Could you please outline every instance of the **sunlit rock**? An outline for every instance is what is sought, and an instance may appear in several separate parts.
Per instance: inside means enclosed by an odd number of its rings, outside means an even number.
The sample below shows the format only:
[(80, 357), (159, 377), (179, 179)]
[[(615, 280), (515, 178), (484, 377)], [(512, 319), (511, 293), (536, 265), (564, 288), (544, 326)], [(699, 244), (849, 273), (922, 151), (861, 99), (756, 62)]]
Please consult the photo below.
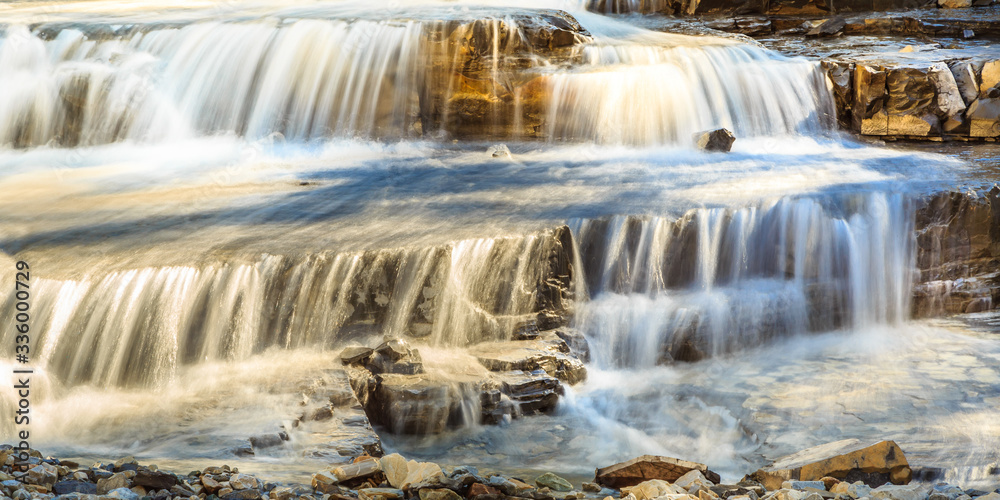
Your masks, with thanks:
[(856, 439), (848, 439), (810, 448), (779, 459), (769, 466), (761, 469), (749, 476), (762, 484), (769, 490), (781, 488), (782, 483), (791, 480), (811, 481), (820, 479), (826, 476), (850, 479), (856, 477), (871, 486), (879, 486), (890, 481), (890, 475), (902, 484), (909, 483), (910, 469), (903, 453), (893, 441), (883, 441), (875, 444), (867, 445)]
[(718, 482), (720, 478), (717, 474), (707, 469), (707, 465), (673, 458), (649, 455), (644, 455), (628, 461), (597, 469), (595, 475), (595, 482), (605, 486), (617, 488), (637, 485), (647, 480), (656, 479), (672, 482), (677, 480), (693, 470), (699, 470), (707, 481)]
[(859, 63), (856, 67), (854, 75), (853, 125), (855, 130), (864, 135), (888, 135), (888, 116), (886, 108), (886, 73), (883, 68)]

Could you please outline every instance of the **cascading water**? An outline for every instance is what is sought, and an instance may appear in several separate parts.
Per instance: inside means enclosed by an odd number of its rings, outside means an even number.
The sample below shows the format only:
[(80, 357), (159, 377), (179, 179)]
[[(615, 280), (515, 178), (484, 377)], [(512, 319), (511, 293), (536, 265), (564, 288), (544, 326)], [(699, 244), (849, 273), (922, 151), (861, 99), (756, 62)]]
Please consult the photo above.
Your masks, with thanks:
[(751, 346), (776, 336), (844, 328), (857, 329), (879, 324), (898, 324), (908, 319), (914, 254), (913, 209), (903, 196), (877, 193), (848, 196), (844, 199), (785, 198), (769, 204), (736, 209), (696, 209), (673, 222), (658, 218), (617, 217), (609, 220), (576, 222), (573, 229), (583, 248), (582, 257), (592, 300), (580, 308), (577, 325), (599, 344), (597, 359), (606, 366), (645, 367), (674, 359), (693, 360)]
[[(80, 456), (126, 452), (181, 461), (224, 457), (248, 437), (299, 418), (302, 399), (340, 382), (340, 348), (403, 336), (420, 349), (430, 374), (454, 380), (462, 430), (430, 439), (385, 436), (390, 446), (439, 461), (579, 472), (648, 452), (706, 461), (732, 477), (779, 454), (847, 436), (910, 439), (921, 449), (946, 442), (972, 453), (977, 466), (996, 458), (995, 402), (998, 350), (995, 343), (908, 323), (915, 256), (913, 209), (922, 193), (952, 183), (962, 164), (936, 156), (858, 145), (834, 133), (831, 95), (818, 64), (727, 39), (658, 34), (566, 5), (446, 4), (429, 0), (398, 5), (316, 2), (279, 8), (260, 1), (235, 14), (223, 6), (174, 12), (138, 8), (95, 21), (96, 3), (56, 12), (25, 3), (0, 12), (0, 190), (22, 196), (0, 196), (0, 276), (9, 278), (14, 258), (32, 263), (32, 361), (36, 371), (37, 444)], [(556, 415), (519, 419), (505, 427), (476, 426), (483, 403), (462, 377), (478, 380), (486, 370), (465, 347), (476, 342), (510, 339), (517, 326), (537, 318), (568, 321), (588, 335), (593, 358), (587, 383), (568, 390)], [(692, 149), (692, 134), (719, 126), (735, 131), (737, 142), (728, 156)], [(312, 449), (294, 440), (256, 463), (278, 457), (295, 471), (312, 470)], [(11, 345), (16, 297), (0, 291), (0, 342)], [(597, 10), (655, 9), (656, 2), (594, 2)], [(981, 434), (969, 439), (945, 431), (949, 418), (960, 418)], [(13, 407), (12, 384), (1, 381), (0, 407)], [(923, 370), (937, 356), (953, 370)], [(942, 403), (930, 412), (909, 397)], [(1, 358), (0, 379), (10, 373), (11, 360)], [(926, 451), (916, 461), (941, 458)], [(2, 438), (14, 431), (4, 419)]]

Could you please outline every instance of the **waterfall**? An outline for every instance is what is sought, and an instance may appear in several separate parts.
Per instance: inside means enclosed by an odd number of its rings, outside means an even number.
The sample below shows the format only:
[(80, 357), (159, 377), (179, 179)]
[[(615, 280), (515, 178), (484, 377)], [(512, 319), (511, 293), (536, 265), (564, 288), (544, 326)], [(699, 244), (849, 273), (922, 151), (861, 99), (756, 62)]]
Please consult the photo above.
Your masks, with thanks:
[[(435, 345), (458, 346), (485, 340), (507, 339), (516, 326), (553, 304), (540, 293), (546, 281), (564, 273), (545, 256), (559, 251), (569, 233), (561, 230), (521, 236), (460, 241), (440, 247), (315, 254), (297, 258), (266, 254), (255, 260), (231, 259), (220, 263), (121, 270), (74, 279), (40, 279), (33, 283), (32, 349), (41, 367), (67, 385), (90, 383), (100, 386), (160, 386), (169, 382), (181, 366), (208, 361), (243, 359), (269, 348), (293, 349), (307, 347), (336, 349), (351, 341), (369, 341), (381, 335), (409, 338)], [(11, 294), (0, 303), (1, 340), (13, 343), (15, 299)]]
[[(625, 42), (611, 35), (592, 36), (580, 29), (569, 52), (540, 47), (525, 19), (499, 16), (475, 20), (275, 19), (110, 26), (5, 26), (0, 38), (0, 147), (84, 147), (124, 141), (160, 143), (213, 135), (234, 135), (254, 139), (277, 135), (296, 143), (338, 137), (394, 140), (450, 134), (461, 137), (524, 138), (648, 146), (667, 144), (689, 145), (692, 133), (719, 127), (731, 128), (739, 137), (813, 133), (828, 129), (833, 112), (829, 91), (816, 63), (783, 57), (758, 47), (720, 39), (646, 33), (641, 40)], [(617, 33), (598, 23), (598, 32)]]
[(731, 352), (779, 336), (842, 328), (857, 329), (872, 325), (901, 323), (907, 319), (915, 260), (912, 204), (901, 194), (864, 193), (824, 197), (791, 197), (744, 208), (693, 209), (675, 221), (662, 218), (619, 217), (597, 220), (576, 220), (571, 226), (581, 248), (581, 259), (592, 301), (578, 306), (576, 322), (601, 348), (594, 349), (596, 361), (604, 366), (645, 367), (677, 359), (690, 360)]

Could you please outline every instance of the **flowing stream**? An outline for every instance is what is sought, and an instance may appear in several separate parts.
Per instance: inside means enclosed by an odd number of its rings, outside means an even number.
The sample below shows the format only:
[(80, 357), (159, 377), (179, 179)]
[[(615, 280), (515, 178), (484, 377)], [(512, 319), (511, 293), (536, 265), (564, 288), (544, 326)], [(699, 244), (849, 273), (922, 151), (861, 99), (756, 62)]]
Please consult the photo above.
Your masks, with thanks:
[[(410, 338), (432, 369), (469, 363), (466, 346), (507, 338), (541, 301), (536, 287), (556, 246), (567, 245), (576, 259), (570, 324), (587, 335), (593, 354), (587, 382), (568, 390), (557, 412), (497, 426), (474, 425), (431, 438), (382, 435), (388, 449), (449, 464), (472, 463), (503, 470), (549, 470), (584, 477), (594, 468), (649, 452), (705, 462), (733, 481), (776, 456), (847, 437), (897, 440), (917, 467), (940, 468), (946, 479), (970, 486), (1000, 483), (1000, 343), (989, 320), (909, 320), (916, 261), (914, 211), (920, 196), (962, 185), (969, 165), (950, 157), (860, 144), (837, 133), (831, 93), (817, 62), (778, 54), (741, 40), (656, 33), (587, 10), (578, 2), (302, 2), (211, 2), (124, 6), (109, 0), (89, 2), (16, 2), (0, 7), (0, 275), (11, 284), (16, 259), (31, 263), (34, 445), (47, 453), (96, 458), (133, 454), (165, 466), (192, 467), (225, 461), (275, 477), (300, 480), (323, 464), (296, 444), (252, 458), (235, 458), (231, 447), (294, 418), (303, 386), (322, 382), (343, 346), (388, 336)], [(738, 137), (730, 154), (701, 152), (692, 146), (693, 133), (722, 126)], [(11, 289), (0, 292), (0, 343), (12, 346), (17, 302)], [(12, 359), (0, 359), (0, 409), (13, 410)], [(0, 435), (9, 442), (15, 427), (4, 418)]]

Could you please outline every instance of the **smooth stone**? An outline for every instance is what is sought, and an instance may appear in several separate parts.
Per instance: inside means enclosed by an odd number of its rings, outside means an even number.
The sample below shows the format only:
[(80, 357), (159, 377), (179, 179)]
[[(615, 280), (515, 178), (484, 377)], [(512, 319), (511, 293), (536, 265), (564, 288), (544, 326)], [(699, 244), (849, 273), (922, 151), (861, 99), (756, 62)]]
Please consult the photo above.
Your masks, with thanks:
[(535, 480), (535, 484), (540, 488), (547, 487), (554, 491), (565, 492), (572, 491), (573, 487), (568, 481), (550, 472), (548, 472), (539, 476)]
[(241, 490), (257, 488), (258, 484), (257, 479), (251, 476), (243, 474), (236, 474), (230, 478), (230, 485), (235, 490)]
[(360, 500), (374, 500), (378, 499), (387, 500), (402, 500), (405, 495), (402, 490), (391, 488), (366, 488), (358, 490), (358, 496)]
[(128, 482), (126, 476), (122, 473), (115, 473), (109, 477), (97, 480), (97, 495), (104, 495), (113, 490), (123, 488), (128, 488)]
[(420, 500), (462, 500), (462, 497), (450, 489), (432, 489), (428, 488), (419, 490), (419, 496)]
[(394, 453), (380, 458), (379, 462), (389, 484), (395, 488), (400, 488), (404, 483), (408, 474), (408, 467), (407, 460), (400, 455)]

